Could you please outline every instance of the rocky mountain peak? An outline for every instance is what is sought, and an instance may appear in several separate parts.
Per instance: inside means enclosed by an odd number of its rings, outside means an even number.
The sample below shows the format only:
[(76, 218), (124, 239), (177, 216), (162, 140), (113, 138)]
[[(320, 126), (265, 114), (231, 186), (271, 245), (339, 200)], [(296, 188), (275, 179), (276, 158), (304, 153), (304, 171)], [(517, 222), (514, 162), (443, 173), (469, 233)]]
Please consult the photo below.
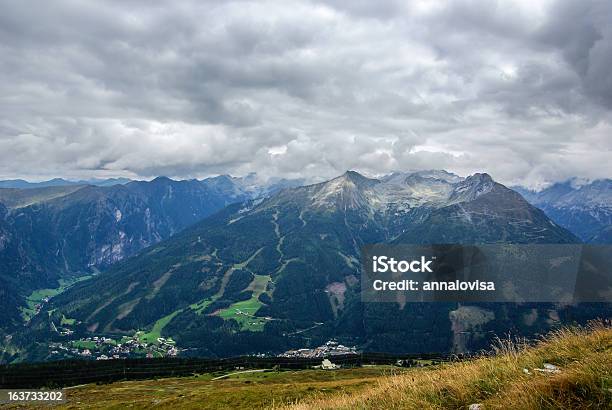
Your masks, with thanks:
[(496, 184), (490, 175), (486, 173), (475, 173), (455, 185), (449, 199), (450, 203), (469, 201), (473, 200), (482, 195), (491, 191)]
[(360, 186), (370, 186), (379, 183), (380, 181), (366, 177), (355, 171), (349, 170), (345, 172), (345, 173), (338, 177), (333, 179), (332, 181), (336, 180), (340, 180)]
[(381, 182), (378, 180), (368, 178), (354, 171), (348, 171), (340, 176), (326, 182), (315, 185), (316, 191), (312, 197), (312, 204), (316, 207), (335, 207), (339, 209), (350, 209), (367, 208), (371, 207), (371, 200), (374, 196), (373, 187)]
[(166, 176), (159, 176), (150, 181), (153, 184), (164, 185), (169, 184), (176, 181), (174, 181)]
[(467, 178), (463, 178), (445, 171), (426, 171), (410, 173), (401, 173), (397, 172), (379, 179), (368, 178), (354, 171), (348, 171), (343, 174), (326, 182), (307, 187), (312, 206), (316, 208), (363, 209), (369, 212), (384, 213), (394, 213), (406, 211), (421, 206), (427, 206), (436, 208), (460, 202), (473, 200), (481, 195), (491, 191), (496, 184), (489, 174), (483, 173), (477, 173)]

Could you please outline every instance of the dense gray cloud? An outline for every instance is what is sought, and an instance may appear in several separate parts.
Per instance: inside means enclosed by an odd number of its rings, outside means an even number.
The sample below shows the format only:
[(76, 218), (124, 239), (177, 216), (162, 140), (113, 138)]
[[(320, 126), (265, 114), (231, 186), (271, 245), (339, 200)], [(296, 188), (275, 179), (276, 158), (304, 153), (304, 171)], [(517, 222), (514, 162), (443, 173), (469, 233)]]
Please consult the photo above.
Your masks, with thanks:
[(423, 1), (234, 1), (152, 2), (138, 1), (0, 1), (0, 178), (92, 177), (119, 176), (146, 178), (161, 174), (181, 178), (225, 173), (242, 174), (255, 171), (265, 176), (330, 177), (352, 168), (374, 175), (396, 170), (443, 168), (463, 174), (486, 170), (501, 182), (536, 185), (575, 176), (587, 178), (612, 177), (612, 125), (612, 4), (605, 1), (454, 1), (446, 3)]

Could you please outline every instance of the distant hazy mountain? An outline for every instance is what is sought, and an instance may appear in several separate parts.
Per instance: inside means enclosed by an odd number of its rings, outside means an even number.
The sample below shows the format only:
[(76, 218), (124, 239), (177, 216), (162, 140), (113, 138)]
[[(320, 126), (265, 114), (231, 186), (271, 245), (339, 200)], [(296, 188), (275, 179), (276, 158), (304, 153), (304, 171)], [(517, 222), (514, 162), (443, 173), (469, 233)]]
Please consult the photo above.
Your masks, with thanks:
[[(375, 350), (438, 351), (478, 347), (478, 338), (485, 339), (491, 330), (503, 331), (523, 324), (521, 316), (526, 308), (532, 332), (549, 325), (547, 311), (538, 312), (531, 307), (511, 308), (493, 307), (488, 310), (442, 303), (410, 305), (404, 309), (386, 304), (361, 304), (359, 294), (360, 248), (364, 244), (382, 242), (438, 243), (445, 242), (572, 243), (580, 239), (549, 220), (543, 212), (531, 205), (515, 192), (494, 181), (485, 173), (463, 178), (444, 172), (429, 171), (407, 174), (397, 173), (381, 179), (371, 179), (351, 171), (324, 183), (282, 190), (265, 199), (230, 206), (134, 257), (118, 263), (105, 273), (78, 285), (52, 300), (53, 315), (61, 314), (81, 322), (77, 332), (132, 333), (138, 329), (149, 329), (164, 316), (162, 335), (171, 335), (181, 347), (200, 355), (230, 355), (278, 350), (320, 341), (332, 336)], [(35, 328), (46, 329), (49, 316), (39, 315)], [(219, 185), (227, 189), (227, 179), (219, 179)]]
[(520, 188), (516, 189), (531, 203), (544, 211), (554, 221), (574, 233), (586, 242), (599, 243), (612, 243), (612, 180), (604, 179), (582, 184), (574, 180), (558, 183), (538, 192)]
[[(226, 189), (238, 191), (252, 197), (264, 196), (274, 192), (280, 189), (299, 186), (304, 184), (304, 180), (300, 179), (293, 179), (271, 178), (267, 180), (260, 179), (254, 172), (243, 177), (234, 177), (227, 175), (207, 178), (200, 181), (210, 186), (217, 185), (221, 190), (223, 185)], [(68, 180), (61, 178), (56, 178), (50, 180), (38, 182), (30, 182), (22, 179), (6, 180), (0, 180), (0, 188), (27, 189), (54, 187), (77, 186), (87, 185), (102, 186), (124, 185), (134, 181), (127, 178), (120, 178), (76, 180)]]
[(304, 179), (292, 179), (292, 180), (277, 178), (271, 178), (262, 182), (256, 174), (252, 173), (242, 177), (234, 177), (227, 175), (223, 175), (204, 179), (202, 182), (208, 186), (215, 189), (220, 193), (231, 196), (240, 195), (254, 199), (268, 196), (280, 190), (304, 185)]
[(12, 296), (0, 298), (0, 326), (19, 322), (18, 307), (33, 289), (57, 286), (58, 279), (81, 274), (95, 268), (102, 269), (172, 235), (232, 203), (240, 202), (269, 193), (277, 183), (256, 188), (253, 181), (224, 176), (205, 180), (175, 181), (161, 176), (149, 182), (135, 181), (124, 184), (119, 183), (102, 186), (70, 184), (22, 189), (6, 188), (0, 190), (0, 292)]
[(55, 186), (32, 188), (23, 189), (11, 188), (0, 188), (0, 202), (9, 209), (23, 208), (24, 207), (64, 196), (83, 188), (81, 185), (66, 185), (64, 186)]
[(93, 185), (98, 186), (109, 186), (129, 183), (132, 180), (125, 178), (95, 179), (72, 181), (60, 178), (57, 178), (46, 181), (38, 182), (29, 182), (23, 179), (7, 180), (0, 180), (0, 188), (32, 189), (33, 188), (57, 187), (64, 186)]

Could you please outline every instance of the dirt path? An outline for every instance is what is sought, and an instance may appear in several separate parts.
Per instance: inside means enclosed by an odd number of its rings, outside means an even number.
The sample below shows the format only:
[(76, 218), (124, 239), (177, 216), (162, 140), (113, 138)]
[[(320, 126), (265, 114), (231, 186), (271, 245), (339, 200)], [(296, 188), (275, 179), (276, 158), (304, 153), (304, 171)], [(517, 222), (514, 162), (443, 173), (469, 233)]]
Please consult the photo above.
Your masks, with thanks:
[(270, 371), (273, 369), (256, 369), (252, 370), (247, 370), (235, 372), (220, 376), (211, 379), (211, 381), (219, 380), (222, 379), (235, 375), (247, 373), (254, 373), (261, 372)]

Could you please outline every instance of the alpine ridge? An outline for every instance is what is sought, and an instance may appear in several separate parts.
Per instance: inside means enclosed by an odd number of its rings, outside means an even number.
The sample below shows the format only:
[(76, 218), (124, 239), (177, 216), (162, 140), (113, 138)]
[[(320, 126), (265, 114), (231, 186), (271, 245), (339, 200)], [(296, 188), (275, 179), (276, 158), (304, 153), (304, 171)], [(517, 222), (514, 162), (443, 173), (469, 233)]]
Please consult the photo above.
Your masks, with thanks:
[(529, 202), (540, 208), (553, 220), (560, 225), (573, 232), (586, 242), (595, 243), (612, 243), (612, 180), (604, 179), (586, 182), (575, 179), (554, 184), (547, 188), (540, 191), (534, 191), (522, 188), (516, 188)]
[[(496, 182), (488, 174), (477, 174), (463, 178), (444, 172), (397, 173), (381, 179), (368, 178), (350, 170), (341, 176), (319, 184), (283, 189), (266, 198), (234, 204), (131, 258), (118, 262), (102, 274), (76, 285), (52, 299), (46, 308), (51, 314), (38, 314), (27, 330), (45, 338), (51, 322), (61, 322), (62, 316), (75, 321), (72, 329), (78, 337), (95, 334), (127, 335), (154, 329), (163, 336), (172, 337), (181, 348), (195, 355), (220, 356), (276, 351), (322, 342), (332, 337), (376, 351), (465, 351), (485, 345), (492, 333), (518, 327), (528, 334), (550, 327), (550, 314), (561, 318), (565, 313), (549, 307), (460, 306), (456, 304), (413, 304), (406, 306), (361, 303), (359, 291), (360, 249), (364, 244), (385, 242), (424, 243), (576, 243), (578, 238), (553, 222), (514, 191)], [(515, 315), (530, 317), (516, 323)]]
[(61, 284), (90, 275), (169, 237), (196, 222), (231, 204), (266, 195), (284, 187), (298, 184), (298, 181), (273, 180), (268, 183), (260, 183), (255, 175), (239, 178), (224, 175), (203, 180), (190, 180), (176, 181), (166, 177), (158, 177), (151, 181), (136, 181), (110, 184), (119, 180), (107, 180), (109, 186), (81, 185), (57, 179), (47, 186), (43, 184), (28, 185), (25, 189), (0, 188), (0, 290), (6, 297), (0, 298), (0, 308), (4, 313), (0, 319), (0, 327), (21, 324), (20, 309), (25, 307), (27, 298), (35, 289), (56, 288)]

